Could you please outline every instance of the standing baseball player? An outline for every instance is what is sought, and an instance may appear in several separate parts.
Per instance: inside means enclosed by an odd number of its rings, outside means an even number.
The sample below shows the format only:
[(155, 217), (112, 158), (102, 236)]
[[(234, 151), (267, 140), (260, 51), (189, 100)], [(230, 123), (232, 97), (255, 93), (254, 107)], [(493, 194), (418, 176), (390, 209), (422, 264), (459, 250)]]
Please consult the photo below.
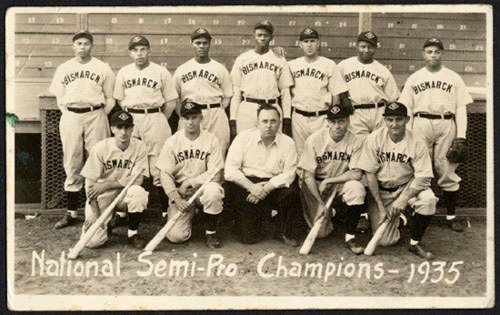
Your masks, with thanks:
[(324, 200), (328, 200), (331, 194), (335, 194), (334, 202), (341, 202), (347, 205), (347, 230), (345, 236), (346, 243), (353, 253), (361, 254), (364, 248), (355, 241), (356, 228), (361, 214), (365, 207), (364, 203), (366, 194), (365, 188), (360, 181), (362, 175), (360, 170), (351, 168), (360, 155), (363, 141), (357, 136), (348, 131), (350, 113), (347, 108), (335, 104), (329, 110), (327, 116), (329, 126), (313, 133), (305, 142), (305, 147), (298, 166), (303, 172), (301, 198), (304, 217), (310, 228), (314, 225), (315, 220), (321, 213), (325, 212), (327, 216), (318, 234), (318, 238), (326, 237), (332, 232), (333, 228), (331, 220), (333, 214), (330, 209), (326, 209)]
[(385, 107), (384, 118), (386, 127), (376, 130), (365, 139), (363, 153), (356, 166), (365, 171), (370, 192), (368, 200), (368, 208), (370, 220), (372, 224), (372, 231), (376, 231), (385, 219), (389, 220), (388, 226), (379, 243), (382, 247), (394, 244), (400, 239), (399, 223), (399, 214), (409, 206), (415, 211), (410, 221), (411, 237), (409, 251), (425, 259), (433, 259), (432, 253), (425, 251), (419, 244), (436, 210), (437, 199), (430, 188), (430, 183), (433, 176), (431, 158), (422, 139), (406, 128), (409, 118), (406, 106), (397, 102), (391, 102)]
[(291, 75), (289, 67), (284, 57), (277, 57), (275, 53), (270, 49), (270, 43), (273, 38), (273, 33), (274, 29), (272, 25), (269, 21), (265, 20), (257, 23), (254, 28), (254, 35), (255, 45), (254, 49), (245, 52), (236, 58), (230, 75), (232, 81), (234, 94), (231, 100), (230, 111), (230, 118), (231, 140), (237, 134), (244, 130), (255, 128), (257, 124), (257, 110), (260, 104), (271, 104), (280, 108), (280, 113), (283, 118), (283, 132), (291, 137), (291, 103), (290, 88), (293, 84), (293, 79)]
[(430, 38), (424, 42), (422, 55), (427, 65), (411, 75), (406, 82), (399, 101), (407, 106), (414, 117), (412, 131), (423, 138), (434, 161), (435, 170), (438, 177), (438, 185), (443, 190), (444, 198), (447, 208), (447, 224), (453, 231), (462, 232), (464, 228), (462, 224), (456, 220), (455, 211), (458, 194), (460, 178), (455, 172), (459, 161), (450, 161), (447, 157), (447, 152), (454, 142), (465, 142), (467, 127), (467, 105), (474, 102), (466, 89), (465, 83), (457, 73), (441, 65), (444, 48), (442, 41), (436, 38)]
[[(94, 224), (101, 214), (114, 200), (130, 180), (132, 176), (142, 168), (142, 173), (128, 189), (123, 199), (117, 203), (116, 209), (123, 212), (128, 212), (128, 243), (141, 250), (146, 243), (137, 234), (142, 214), (148, 203), (148, 192), (141, 187), (144, 176), (149, 176), (146, 146), (143, 142), (132, 137), (134, 126), (132, 114), (122, 111), (117, 111), (112, 115), (110, 124), (114, 137), (105, 139), (96, 144), (92, 149), (89, 157), (81, 173), (84, 178), (87, 195), (87, 200), (85, 208), (85, 221), (83, 227), (83, 233)], [(112, 231), (108, 224), (113, 216), (109, 216), (101, 228), (100, 227), (86, 246), (91, 248), (103, 245), (107, 240)]]
[[(175, 107), (178, 96), (173, 79), (167, 69), (149, 60), (150, 51), (150, 43), (146, 37), (138, 35), (132, 37), (128, 46), (130, 56), (135, 62), (120, 69), (118, 73), (114, 91), (114, 96), (124, 110), (132, 114), (136, 125), (134, 129), (133, 136), (144, 141), (147, 146), (148, 153), (149, 169), (154, 185), (158, 190), (163, 215), (165, 218), (168, 205), (168, 200), (161, 186), (159, 172), (155, 167), (158, 155), (164, 142), (172, 133), (168, 121)], [(124, 213), (117, 212), (118, 216), (113, 222), (113, 226), (123, 224)]]
[[(224, 109), (229, 105), (230, 99), (233, 93), (229, 73), (223, 65), (209, 57), (209, 52), (212, 37), (206, 28), (198, 28), (191, 35), (191, 43), (194, 50), (195, 57), (187, 62), (179, 66), (174, 74), (175, 85), (177, 92), (180, 96), (181, 102), (197, 103), (202, 108), (203, 118), (201, 128), (213, 134), (220, 140), (224, 154), (229, 146), (229, 124), (227, 116)], [(181, 119), (179, 129), (182, 129), (184, 120)]]
[(115, 105), (115, 101), (112, 96), (115, 77), (109, 65), (91, 56), (93, 45), (93, 37), (88, 31), (82, 31), (75, 34), (72, 39), (75, 57), (65, 62), (58, 67), (50, 86), (49, 91), (56, 96), (58, 106), (62, 113), (59, 127), (63, 152), (63, 164), (66, 175), (64, 186), (67, 198), (68, 213), (54, 225), (58, 229), (74, 224), (77, 219), (77, 212), (79, 193), (83, 186), (85, 180), (80, 175), (84, 162), (84, 158), (95, 144), (109, 136), (109, 129), (107, 115)]
[(315, 29), (309, 28), (305, 28), (299, 35), (300, 47), (305, 55), (289, 62), (289, 66), (295, 83), (291, 90), (293, 114), (292, 115), (292, 131), (298, 154), (301, 155), (306, 139), (315, 131), (326, 128), (327, 124), (326, 116), (330, 106), (339, 102), (339, 94), (348, 91), (340, 72), (334, 61), (319, 55), (320, 43), (319, 34)]
[[(168, 195), (170, 202), (168, 210), (168, 220), (170, 220), (180, 212), (185, 213), (167, 234), (167, 238), (174, 243), (182, 243), (191, 237), (192, 221), (195, 211), (188, 203), (189, 199), (204, 182), (215, 170), (223, 168), (224, 163), (220, 143), (217, 137), (207, 131), (201, 129), (202, 120), (204, 119), (201, 106), (195, 103), (186, 102), (181, 105), (180, 112), (184, 128), (178, 131), (170, 138), (165, 143), (158, 158), (157, 166), (161, 173), (161, 181), (164, 191)], [(217, 218), (223, 209), (224, 190), (220, 184), (221, 178), (220, 173), (205, 188), (195, 203), (203, 207), (202, 213), (206, 231), (206, 245), (211, 248), (218, 248), (220, 244), (216, 235)]]
[(279, 132), (280, 122), (280, 114), (277, 108), (270, 104), (264, 104), (257, 109), (258, 127), (242, 131), (234, 140), (229, 149), (226, 162), (225, 175), (225, 189), (227, 193), (227, 202), (236, 209), (238, 216), (240, 238), (243, 243), (250, 244), (258, 242), (262, 235), (261, 230), (262, 220), (266, 215), (270, 215), (273, 209), (277, 209), (276, 228), (274, 237), (289, 246), (298, 246), (298, 242), (293, 237), (293, 219), (300, 205), (299, 191), (297, 186), (294, 182), (297, 165), (297, 156), (294, 142), (290, 137)]

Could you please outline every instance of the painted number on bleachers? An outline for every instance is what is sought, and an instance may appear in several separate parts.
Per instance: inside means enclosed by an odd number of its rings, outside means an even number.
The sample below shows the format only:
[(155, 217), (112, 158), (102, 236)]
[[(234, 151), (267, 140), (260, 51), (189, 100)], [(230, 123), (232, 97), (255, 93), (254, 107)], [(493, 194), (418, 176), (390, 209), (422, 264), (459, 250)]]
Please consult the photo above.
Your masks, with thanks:
[(464, 71), (466, 72), (470, 72), (474, 71), (474, 68), (470, 66), (465, 66)]
[(36, 20), (35, 17), (29, 17), (28, 19), (28, 23), (31, 24), (35, 23)]
[(242, 26), (246, 24), (246, 21), (244, 20), (238, 20), (237, 23), (237, 25)]
[(321, 21), (315, 21), (315, 26), (319, 27), (320, 26), (322, 25)]
[(418, 25), (416, 24), (412, 24), (411, 28), (413, 29), (417, 29), (418, 27)]
[(144, 23), (144, 19), (143, 18), (139, 18), (138, 23), (139, 24), (143, 24)]
[(388, 70), (392, 70), (392, 65), (388, 64), (390, 65), (385, 65)]
[(466, 30), (467, 28), (467, 26), (465, 25), (460, 25), (460, 30)]
[(25, 44), (29, 44), (30, 40), (29, 37), (25, 37), (23, 38), (22, 39), (22, 43)]
[(63, 24), (64, 22), (64, 18), (60, 17), (59, 17), (57, 18), (56, 19), (56, 24)]
[(349, 42), (349, 47), (355, 47), (356, 46), (356, 42)]
[(289, 21), (289, 26), (296, 26), (296, 21), (292, 20), (293, 21)]
[(188, 24), (191, 25), (196, 25), (196, 21), (193, 19), (188, 19)]
[(60, 39), (56, 37), (57, 38), (52, 38), (52, 44), (59, 44), (60, 43)]
[(171, 24), (172, 20), (171, 18), (165, 18), (164, 20), (164, 24)]
[(45, 61), (44, 63), (44, 67), (46, 67), (47, 68), (52, 66), (52, 62), (50, 61)]
[(243, 39), (242, 44), (242, 45), (246, 46), (244, 45), (249, 45), (250, 44), (250, 40), (248, 39)]
[(450, 44), (449, 47), (450, 50), (455, 50), (456, 49), (456, 45), (454, 44)]
[(323, 47), (327, 47), (328, 45), (329, 44), (325, 41), (321, 41), (320, 46)]
[(217, 20), (214, 20), (212, 21), (213, 25), (219, 25), (219, 20), (215, 19)]
[(162, 62), (159, 64), (163, 67), (168, 68), (168, 63), (166, 62)]
[(347, 27), (347, 23), (345, 21), (343, 22), (339, 22), (339, 27)]
[(269, 44), (270, 44), (270, 46), (276, 45), (275, 44), (275, 40), (273, 40), (275, 39), (271, 40)]
[(475, 48), (475, 50), (480, 51), (484, 50), (483, 46), (479, 45), (478, 44)]
[(168, 42), (168, 38), (161, 38), (160, 41), (161, 46), (162, 45), (166, 45)]
[(222, 45), (222, 39), (217, 38), (215, 39), (214, 40), (214, 45)]
[(296, 40), (298, 41), (295, 41), (295, 46), (299, 46), (300, 41)]
[(397, 49), (404, 49), (405, 47), (405, 43), (399, 43), (399, 48)]
[(410, 72), (411, 71), (415, 70), (415, 65), (410, 65), (409, 68)]
[(436, 28), (439, 29), (444, 29), (444, 28), (443, 24), (437, 24)]
[(113, 39), (111, 38), (106, 38), (105, 42), (107, 43), (105, 44), (113, 44)]
[(118, 23), (118, 19), (116, 18), (111, 18), (111, 23), (113, 24), (117, 24)]
[(393, 28), (394, 27), (394, 23), (390, 22), (389, 22), (387, 26), (387, 28)]

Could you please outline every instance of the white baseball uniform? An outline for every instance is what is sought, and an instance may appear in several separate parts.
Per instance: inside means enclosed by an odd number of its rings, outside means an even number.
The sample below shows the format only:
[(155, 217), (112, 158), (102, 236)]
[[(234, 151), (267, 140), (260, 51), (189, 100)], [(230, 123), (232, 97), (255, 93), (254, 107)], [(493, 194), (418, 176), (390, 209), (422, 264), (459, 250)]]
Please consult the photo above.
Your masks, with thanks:
[[(146, 145), (141, 141), (131, 137), (129, 147), (123, 151), (116, 145), (115, 139), (113, 137), (102, 140), (93, 147), (87, 160), (81, 172), (82, 176), (98, 183), (118, 181), (122, 186), (126, 186), (132, 176), (142, 167), (143, 169), (142, 175), (148, 177), (148, 165)], [(138, 185), (133, 185), (128, 189), (124, 198), (117, 204), (116, 209), (124, 212), (127, 211), (131, 213), (141, 213), (147, 207), (148, 199), (148, 192), (142, 187)], [(107, 225), (112, 218), (112, 214), (103, 224), (104, 228), (100, 228), (89, 242), (86, 247), (96, 247), (105, 243), (107, 239)], [(101, 211), (105, 210), (113, 201), (121, 191), (120, 189), (109, 190), (98, 196), (97, 201)], [(85, 214), (86, 218), (92, 210), (88, 200), (85, 206)]]
[[(212, 59), (207, 63), (203, 64), (199, 63), (193, 58), (178, 67), (174, 74), (174, 78), (176, 90), (182, 101), (192, 101), (208, 108), (202, 110), (203, 118), (201, 128), (208, 131), (216, 136), (220, 141), (223, 151), (225, 153), (229, 145), (229, 124), (227, 116), (221, 102), (223, 98), (230, 98), (233, 94), (232, 85), (230, 80), (229, 73), (223, 65)], [(179, 130), (183, 128), (183, 120), (179, 120)], [(216, 108), (212, 108), (210, 104), (221, 104)]]
[[(362, 154), (355, 166), (367, 172), (374, 173), (379, 183), (379, 190), (382, 201), (386, 209), (390, 209), (393, 203), (407, 187), (422, 189), (418, 195), (410, 199), (408, 203), (418, 213), (425, 215), (433, 215), (436, 210), (437, 199), (430, 187), (430, 180), (433, 176), (431, 160), (423, 140), (407, 129), (403, 139), (396, 144), (389, 138), (387, 126), (375, 131), (366, 137)], [(385, 214), (379, 210), (375, 201), (370, 193), (368, 200), (368, 210), (373, 232), (376, 231), (385, 219)], [(400, 234), (398, 228), (400, 220), (392, 220), (380, 241), (380, 245), (385, 246), (394, 244), (399, 240)]]
[(383, 117), (384, 107), (378, 107), (367, 109), (356, 109), (356, 105), (376, 104), (383, 101), (391, 102), (397, 100), (399, 96), (399, 91), (396, 83), (390, 71), (383, 65), (374, 59), (372, 63), (364, 64), (359, 61), (357, 55), (344, 60), (337, 64), (346, 84), (349, 92), (349, 97), (355, 109), (350, 122), (350, 130), (357, 134), (366, 135), (383, 126)]
[[(315, 132), (306, 140), (304, 150), (299, 163), (298, 168), (309, 172), (315, 175), (316, 181), (318, 186), (324, 179), (339, 176), (351, 169), (356, 165), (361, 153), (363, 140), (359, 136), (347, 131), (342, 141), (336, 142), (331, 138), (329, 128), (324, 128)], [(351, 180), (344, 183), (333, 185), (333, 191), (337, 196), (341, 196), (344, 203), (348, 205), (363, 205), (366, 194), (364, 186), (359, 181)], [(301, 191), (304, 217), (309, 226), (312, 227), (317, 215), (317, 208), (307, 202), (312, 198), (307, 198), (304, 194), (304, 188)], [(328, 212), (328, 219), (319, 232), (318, 237), (327, 237), (333, 230), (333, 226), (331, 222), (331, 212)]]
[[(83, 188), (83, 178), (79, 175), (84, 163), (84, 149), (88, 153), (96, 143), (108, 137), (110, 133), (106, 113), (110, 110), (105, 110), (106, 98), (112, 98), (115, 77), (109, 65), (97, 59), (92, 57), (90, 61), (84, 64), (79, 63), (75, 58), (69, 60), (60, 65), (57, 69), (49, 89), (50, 92), (56, 96), (58, 105), (63, 113), (59, 125), (63, 151), (63, 164), (67, 176), (64, 185), (65, 191), (78, 192)], [(74, 108), (79, 109), (90, 108), (102, 105), (102, 108), (82, 113), (69, 111)]]
[[(165, 142), (160, 153), (156, 166), (160, 169), (162, 176), (166, 175), (171, 178), (170, 182), (162, 182), (163, 187), (170, 200), (170, 205), (168, 211), (168, 218), (169, 220), (179, 212), (172, 201), (177, 193), (177, 188), (186, 180), (190, 182), (193, 187), (197, 189), (210, 175), (216, 168), (223, 168), (224, 162), (219, 140), (212, 134), (206, 131), (202, 130), (199, 136), (193, 141), (186, 138), (184, 130), (179, 130)], [(204, 189), (196, 203), (202, 204), (204, 213), (216, 215), (222, 213), (223, 205), (224, 191), (221, 185), (214, 179)], [(191, 237), (191, 222), (194, 215), (194, 211), (190, 211), (180, 219), (166, 236), (170, 241), (176, 243), (185, 241)]]
[[(439, 72), (432, 73), (424, 67), (413, 74), (407, 79), (399, 101), (407, 106), (411, 114), (420, 113), (425, 113), (441, 115), (444, 114), (455, 114), (458, 108), (473, 102), (471, 97), (467, 90), (464, 82), (460, 76), (455, 72), (443, 66)], [(430, 155), (433, 157), (435, 169), (438, 176), (438, 184), (444, 191), (457, 191), (459, 188), (460, 177), (455, 173), (458, 164), (450, 163), (446, 157), (446, 154), (452, 142), (456, 137), (456, 124), (454, 119), (429, 119), (421, 117), (414, 117), (413, 126), (413, 132), (423, 138), (427, 145)]]
[[(278, 58), (271, 49), (266, 53), (261, 55), (252, 50), (250, 50), (237, 57), (230, 74), (233, 86), (241, 90), (243, 99), (240, 104), (236, 115), (237, 129), (238, 135), (241, 131), (254, 128), (257, 124), (257, 110), (259, 105), (257, 103), (245, 101), (245, 98), (249, 98), (265, 100), (276, 100), (280, 97), (282, 89), (291, 87), (293, 84), (293, 79), (291, 75), (290, 70), (285, 58)], [(278, 107), (282, 114), (282, 109)]]
[[(293, 138), (296, 144), (298, 154), (300, 155), (303, 149), (305, 140), (314, 132), (327, 126), (326, 112), (331, 104), (333, 95), (337, 95), (346, 91), (347, 88), (340, 72), (334, 61), (319, 55), (318, 59), (311, 63), (307, 62), (305, 57), (300, 57), (289, 62), (289, 66), (295, 83), (291, 90), (292, 96), (292, 107), (295, 109), (292, 117), (292, 126)], [(308, 112), (311, 116), (306, 116), (296, 111)], [(322, 112), (320, 116), (319, 112)]]

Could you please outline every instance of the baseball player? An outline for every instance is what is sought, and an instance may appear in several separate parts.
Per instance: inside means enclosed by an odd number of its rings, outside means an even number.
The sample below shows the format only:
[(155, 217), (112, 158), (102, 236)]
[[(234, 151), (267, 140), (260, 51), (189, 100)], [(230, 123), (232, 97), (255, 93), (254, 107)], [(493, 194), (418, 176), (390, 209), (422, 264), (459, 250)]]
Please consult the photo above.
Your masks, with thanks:
[[(101, 214), (114, 200), (135, 174), (142, 168), (142, 173), (128, 189), (124, 198), (118, 202), (116, 209), (128, 213), (128, 243), (139, 249), (144, 248), (145, 241), (138, 237), (137, 231), (141, 220), (142, 213), (148, 202), (148, 192), (141, 187), (144, 176), (149, 176), (146, 145), (142, 141), (132, 138), (134, 123), (132, 115), (123, 111), (117, 111), (112, 115), (110, 124), (114, 137), (102, 140), (93, 147), (81, 174), (85, 179), (85, 184), (87, 195), (87, 200), (85, 208), (85, 221), (83, 227), (83, 233), (98, 219)], [(91, 248), (103, 245), (111, 233), (111, 228), (107, 226), (112, 217), (110, 216), (103, 226), (96, 232), (87, 245)]]
[(432, 259), (433, 255), (422, 248), (420, 242), (436, 209), (437, 199), (430, 188), (430, 182), (433, 176), (431, 160), (424, 141), (406, 128), (409, 118), (406, 106), (397, 102), (392, 102), (387, 105), (383, 114), (386, 127), (376, 130), (365, 139), (363, 152), (356, 166), (365, 171), (370, 192), (368, 200), (368, 208), (370, 220), (372, 224), (372, 231), (376, 231), (385, 219), (389, 220), (389, 224), (379, 243), (382, 247), (394, 244), (400, 239), (399, 223), (399, 214), (409, 206), (415, 210), (410, 222), (411, 237), (409, 251), (425, 259)]
[(464, 228), (462, 224), (456, 220), (455, 211), (460, 178), (455, 172), (458, 164), (450, 162), (445, 155), (455, 139), (465, 139), (467, 128), (467, 105), (473, 103), (472, 99), (466, 88), (464, 81), (457, 73), (441, 65), (444, 50), (444, 46), (441, 40), (432, 37), (424, 42), (422, 55), (426, 64), (423, 68), (417, 71), (408, 78), (399, 101), (409, 107), (410, 113), (414, 116), (412, 130), (424, 139), (433, 160), (436, 173), (438, 177), (437, 183), (442, 190), (447, 208), (447, 224), (453, 231), (462, 232)]
[(225, 170), (225, 190), (227, 194), (227, 202), (236, 209), (238, 216), (240, 238), (242, 243), (249, 244), (258, 242), (261, 236), (261, 228), (262, 218), (270, 213), (275, 208), (278, 212), (276, 220), (276, 228), (274, 237), (289, 246), (298, 246), (298, 242), (292, 237), (293, 227), (293, 219), (300, 202), (298, 187), (294, 182), (297, 165), (297, 156), (294, 142), (290, 137), (278, 132), (281, 118), (277, 107), (270, 104), (264, 104), (257, 109), (258, 127), (243, 131), (235, 138), (228, 151)]
[(238, 133), (245, 130), (254, 128), (257, 124), (257, 110), (259, 106), (266, 103), (274, 105), (281, 108), (283, 120), (283, 132), (291, 137), (291, 103), (290, 88), (293, 84), (293, 79), (291, 75), (289, 67), (284, 57), (277, 57), (275, 53), (269, 48), (270, 43), (273, 38), (273, 33), (274, 29), (272, 25), (268, 20), (264, 20), (257, 23), (254, 28), (254, 35), (255, 45), (254, 49), (246, 52), (237, 57), (234, 64), (230, 75), (232, 81), (234, 94), (231, 100), (230, 111), (230, 120), (231, 140)]
[(289, 62), (289, 66), (295, 83), (291, 90), (293, 111), (292, 116), (292, 130), (293, 136), (299, 156), (302, 152), (306, 139), (315, 131), (326, 128), (327, 124), (326, 115), (331, 104), (337, 104), (339, 100), (338, 94), (346, 92), (347, 88), (339, 70), (334, 61), (319, 55), (320, 44), (319, 33), (314, 29), (310, 28), (306, 28), (299, 35), (300, 47), (305, 55)]
[[(180, 212), (185, 213), (168, 233), (167, 238), (174, 243), (184, 242), (190, 238), (192, 227), (192, 219), (195, 213), (188, 203), (188, 200), (194, 193), (215, 170), (223, 167), (223, 159), (221, 146), (217, 137), (207, 131), (200, 129), (203, 120), (202, 109), (197, 103), (184, 102), (179, 110), (183, 121), (184, 129), (178, 131), (165, 142), (157, 161), (157, 166), (161, 173), (161, 181), (164, 191), (168, 195), (170, 202), (168, 210), (168, 220), (170, 220)], [(218, 248), (220, 244), (216, 235), (217, 218), (223, 209), (224, 190), (219, 183), (221, 179), (219, 175), (207, 185), (195, 203), (203, 207), (202, 213), (206, 231), (206, 245), (211, 248)]]
[[(181, 102), (186, 102), (197, 103), (202, 108), (203, 118), (201, 128), (213, 134), (220, 140), (224, 154), (229, 146), (229, 124), (227, 116), (224, 109), (229, 105), (230, 99), (233, 94), (229, 73), (223, 65), (209, 57), (209, 52), (212, 37), (206, 28), (197, 28), (191, 35), (191, 43), (195, 54), (194, 58), (179, 66), (174, 74), (175, 85), (177, 92), (180, 96)], [(182, 129), (184, 120), (180, 120), (180, 125), (179, 129)]]
[[(149, 60), (150, 51), (150, 43), (146, 37), (138, 35), (132, 37), (128, 46), (130, 56), (135, 62), (120, 69), (118, 73), (114, 91), (114, 96), (124, 110), (132, 114), (136, 125), (134, 129), (133, 136), (144, 141), (147, 146), (148, 153), (149, 169), (154, 185), (158, 190), (163, 215), (165, 218), (168, 205), (168, 200), (161, 186), (159, 172), (155, 167), (157, 158), (163, 144), (172, 133), (168, 121), (175, 107), (178, 96), (173, 79), (167, 69)], [(118, 225), (124, 223), (119, 219), (124, 217), (124, 213), (118, 212), (117, 220), (112, 223)]]
[(355, 241), (356, 228), (361, 214), (365, 207), (364, 203), (366, 194), (365, 187), (360, 181), (362, 174), (360, 170), (352, 168), (361, 153), (363, 141), (357, 136), (348, 131), (350, 113), (346, 107), (335, 105), (330, 108), (327, 115), (328, 126), (313, 133), (305, 142), (305, 147), (298, 166), (303, 172), (301, 195), (304, 218), (310, 227), (314, 226), (315, 218), (325, 211), (327, 219), (318, 234), (318, 238), (326, 237), (333, 231), (331, 219), (333, 212), (325, 208), (325, 201), (332, 194), (336, 195), (334, 202), (341, 202), (347, 205), (347, 230), (345, 236), (346, 243), (353, 253), (361, 254), (364, 248)]
[(54, 225), (58, 229), (74, 224), (77, 219), (77, 212), (79, 193), (83, 186), (84, 180), (80, 175), (84, 162), (84, 158), (95, 144), (101, 140), (109, 137), (109, 129), (107, 115), (115, 105), (115, 101), (112, 96), (115, 77), (109, 65), (91, 56), (93, 45), (93, 37), (88, 31), (80, 31), (73, 36), (73, 49), (75, 57), (65, 62), (58, 67), (50, 86), (49, 91), (56, 96), (58, 106), (62, 113), (59, 127), (63, 151), (63, 164), (66, 175), (64, 186), (67, 198), (68, 213)]

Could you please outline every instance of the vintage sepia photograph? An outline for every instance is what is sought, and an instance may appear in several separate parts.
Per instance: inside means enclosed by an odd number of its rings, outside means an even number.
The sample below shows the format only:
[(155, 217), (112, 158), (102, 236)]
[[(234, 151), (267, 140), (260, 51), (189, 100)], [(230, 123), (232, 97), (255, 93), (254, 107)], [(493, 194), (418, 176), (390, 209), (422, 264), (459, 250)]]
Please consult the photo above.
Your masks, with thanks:
[(436, 309), (491, 308), (495, 306), (494, 275), (493, 11), (491, 5), (441, 5), (149, 6), (123, 7), (10, 7), (6, 16), (7, 303), (10, 311), (144, 310), (205, 310)]

